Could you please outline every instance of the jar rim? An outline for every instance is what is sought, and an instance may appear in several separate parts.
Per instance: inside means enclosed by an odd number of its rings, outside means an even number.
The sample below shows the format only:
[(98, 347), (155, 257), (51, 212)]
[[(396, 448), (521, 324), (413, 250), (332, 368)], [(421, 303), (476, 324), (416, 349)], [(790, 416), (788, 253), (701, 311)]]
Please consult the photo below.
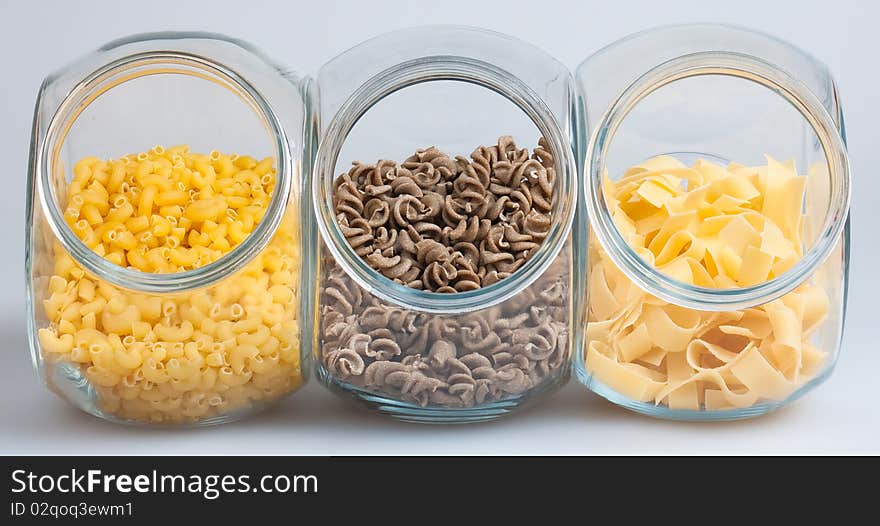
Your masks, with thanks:
[[(834, 119), (821, 102), (804, 84), (774, 65), (760, 58), (742, 53), (722, 51), (706, 51), (683, 55), (664, 62), (652, 68), (628, 86), (611, 105), (597, 125), (589, 141), (586, 152), (584, 198), (591, 221), (592, 231), (608, 255), (627, 277), (648, 293), (673, 304), (699, 310), (720, 311), (739, 310), (767, 303), (792, 291), (808, 279), (833, 251), (844, 228), (848, 215), (851, 196), (849, 162), (844, 141)], [(631, 248), (617, 228), (605, 201), (602, 184), (608, 149), (619, 126), (639, 102), (660, 88), (677, 81), (705, 75), (728, 76), (754, 82), (780, 95), (798, 111), (814, 130), (823, 150), (829, 172), (830, 186), (829, 206), (821, 232), (804, 256), (782, 275), (754, 286), (728, 289), (707, 288), (689, 284), (674, 279), (647, 262)]]
[[(470, 312), (498, 304), (519, 293), (542, 275), (559, 254), (572, 228), (576, 207), (575, 162), (571, 145), (549, 107), (537, 93), (510, 72), (479, 59), (454, 55), (431, 55), (401, 62), (374, 75), (349, 96), (336, 113), (329, 124), (318, 149), (313, 179), (312, 203), (322, 237), (335, 260), (355, 283), (380, 299), (410, 310), (439, 314)], [(454, 293), (439, 293), (414, 289), (390, 280), (369, 266), (351, 247), (336, 221), (332, 204), (332, 189), (338, 157), (345, 142), (355, 125), (375, 104), (398, 91), (415, 85), (435, 81), (455, 81), (469, 83), (491, 90), (512, 102), (531, 119), (548, 143), (554, 157), (561, 199), (560, 214), (554, 217), (549, 233), (534, 255), (512, 275), (488, 286), (474, 290)]]
[[(35, 171), (40, 202), (49, 227), (66, 252), (87, 271), (98, 278), (125, 289), (151, 293), (181, 292), (208, 286), (243, 268), (267, 246), (281, 221), (287, 206), (292, 181), (290, 148), (281, 122), (267, 101), (256, 88), (235, 70), (215, 60), (196, 53), (155, 49), (125, 55), (99, 67), (87, 75), (70, 90), (54, 112), (36, 159)], [(242, 242), (216, 260), (204, 266), (181, 272), (163, 274), (143, 272), (118, 265), (100, 256), (79, 239), (66, 223), (57, 201), (52, 176), (68, 132), (82, 112), (101, 95), (126, 82), (148, 76), (169, 74), (188, 75), (215, 83), (231, 91), (254, 111), (266, 127), (277, 161), (276, 185), (263, 218)]]

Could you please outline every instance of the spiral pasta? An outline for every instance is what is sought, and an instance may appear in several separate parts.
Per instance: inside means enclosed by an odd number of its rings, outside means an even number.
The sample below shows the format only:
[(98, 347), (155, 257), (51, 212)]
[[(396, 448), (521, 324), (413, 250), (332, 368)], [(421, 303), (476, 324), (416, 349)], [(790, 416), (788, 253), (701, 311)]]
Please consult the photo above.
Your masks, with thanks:
[[(589, 311), (585, 364), (592, 377), (633, 400), (665, 405), (673, 409), (712, 410), (748, 407), (763, 401), (783, 399), (816, 375), (827, 354), (810, 343), (810, 337), (826, 317), (830, 303), (824, 289), (809, 282), (778, 300), (748, 309), (730, 312), (704, 312), (675, 306), (650, 295), (630, 281), (594, 240), (590, 244)], [(701, 160), (689, 168), (671, 157), (656, 157), (628, 170), (620, 181), (605, 180), (604, 192), (616, 226), (636, 253), (665, 273), (683, 282), (710, 288), (747, 287), (780, 276), (802, 257), (801, 215), (805, 178), (797, 175), (793, 163), (780, 163), (769, 157), (767, 166), (752, 168), (734, 164), (725, 167)]]
[(410, 287), (434, 292), (451, 293), (478, 289), (510, 276), (535, 253), (550, 229), (555, 174), (553, 160), (542, 139), (532, 155), (525, 149), (518, 149), (510, 136), (502, 136), (494, 146), (476, 148), (469, 160), (463, 157), (451, 158), (433, 147), (420, 150), (400, 164), (385, 160), (369, 165), (359, 162), (335, 181), (334, 210), (341, 230), (355, 252), (385, 277)]
[[(230, 413), (287, 394), (301, 383), (299, 308), (300, 236), (297, 206), (291, 206), (265, 249), (237, 273), (208, 288), (177, 294), (143, 294), (121, 289), (86, 273), (57, 241), (54, 247), (54, 268), (43, 304), (49, 325), (38, 330), (41, 351), (51, 368), (63, 363), (77, 367), (96, 390), (100, 411), (127, 420), (153, 422), (194, 422)], [(145, 272), (181, 272), (211, 263), (244, 240), (262, 218), (276, 182), (272, 159), (257, 160), (246, 156), (190, 153), (185, 145), (166, 149), (157, 146), (152, 151), (108, 161), (88, 157), (76, 163), (67, 191), (66, 221), (88, 247), (112, 262)]]
[(473, 313), (458, 315), (433, 315), (398, 308), (368, 295), (332, 261), (327, 262), (329, 269), (322, 292), (321, 329), (321, 359), (326, 372), (339, 381), (423, 406), (470, 407), (522, 394), (557, 377), (568, 363), (569, 343), (569, 292), (566, 276), (566, 257), (564, 253), (542, 277), (515, 297), (499, 305)]
[[(413, 288), (444, 294), (476, 290), (511, 276), (537, 251), (550, 229), (555, 177), (554, 162), (542, 138), (534, 152), (517, 148), (512, 138), (503, 135), (494, 146), (476, 148), (469, 158), (451, 158), (434, 147), (419, 150), (400, 164), (385, 160), (370, 165), (358, 162), (335, 181), (334, 208), (340, 229), (354, 251), (384, 277)], [(569, 305), (567, 255), (563, 254), (534, 284), (502, 304), (470, 314), (431, 315), (395, 307), (364, 292), (330, 257), (326, 257), (320, 328), (322, 366), (337, 381), (421, 406), (472, 407), (516, 396), (553, 380), (563, 372), (569, 356)]]

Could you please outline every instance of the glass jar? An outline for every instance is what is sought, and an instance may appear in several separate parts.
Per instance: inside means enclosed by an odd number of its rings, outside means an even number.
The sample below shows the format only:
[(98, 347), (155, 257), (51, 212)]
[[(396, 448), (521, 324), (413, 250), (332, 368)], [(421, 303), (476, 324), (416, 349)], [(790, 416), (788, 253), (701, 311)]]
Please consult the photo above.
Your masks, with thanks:
[(575, 359), (576, 374), (587, 387), (615, 403), (638, 412), (663, 418), (694, 420), (738, 419), (767, 413), (807, 393), (829, 376), (837, 359), (844, 322), (848, 280), (850, 179), (839, 94), (826, 67), (786, 42), (743, 29), (716, 25), (688, 25), (655, 29), (620, 40), (585, 60), (575, 72), (583, 129), (585, 200), (591, 222), (587, 271), (590, 303), (585, 311), (586, 338)]
[[(366, 403), (369, 407), (404, 421), (449, 423), (495, 419), (559, 387), (568, 379), (574, 328), (571, 322), (573, 284), (571, 231), (576, 202), (573, 150), (573, 82), (564, 66), (533, 46), (500, 34), (464, 27), (423, 27), (394, 32), (369, 40), (334, 58), (320, 70), (315, 87), (321, 142), (315, 165), (313, 204), (322, 240), (318, 275), (317, 372), (321, 381), (335, 391)], [(458, 268), (443, 275), (449, 294), (424, 287), (437, 278), (429, 256), (409, 256), (400, 239), (436, 241), (465, 252), (484, 246), (488, 233), (451, 233), (451, 223), (408, 233), (421, 218), (377, 219), (383, 226), (354, 241), (353, 225), (387, 205), (371, 197), (387, 190), (389, 206), (407, 197), (391, 187), (360, 192), (358, 210), (335, 208), (340, 185), (350, 189), (360, 183), (341, 183), (352, 162), (363, 161), (361, 168), (386, 181), (396, 178), (417, 180), (422, 201), (412, 205), (432, 218), (441, 212), (424, 200), (432, 192), (462, 208), (462, 228), (491, 215), (468, 208), (451, 197), (455, 183), (471, 161), (466, 156), (480, 145), (503, 144), (481, 152), (523, 153), (502, 136), (512, 136), (519, 146), (535, 146), (542, 137), (548, 173), (553, 168), (551, 218), (537, 247), (525, 253), (528, 259), (516, 269), (488, 264), (490, 257), (471, 258), (474, 270), (480, 264), (480, 289), (461, 282), (466, 273)], [(360, 255), (377, 254), (410, 267), (406, 274), (378, 271)], [(481, 197), (504, 208), (512, 217), (528, 205)], [(497, 157), (486, 162), (494, 180)], [(477, 190), (487, 197), (488, 179)]]
[(196, 33), (156, 33), (116, 40), (46, 78), (38, 94), (30, 155), (26, 271), (30, 347), (35, 367), (50, 389), (84, 411), (111, 421), (138, 424), (214, 424), (237, 419), (299, 388), (309, 373), (309, 316), (309, 295), (302, 292), (302, 236), (301, 192), (304, 154), (310, 147), (302, 80), (274, 65), (247, 44), (221, 36)]

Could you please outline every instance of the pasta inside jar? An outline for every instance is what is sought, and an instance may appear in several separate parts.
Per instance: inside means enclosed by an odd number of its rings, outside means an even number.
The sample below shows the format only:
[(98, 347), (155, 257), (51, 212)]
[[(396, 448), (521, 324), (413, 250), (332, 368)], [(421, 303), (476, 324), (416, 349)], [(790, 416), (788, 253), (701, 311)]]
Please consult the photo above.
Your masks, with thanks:
[[(451, 157), (433, 147), (420, 149), (401, 163), (383, 160), (371, 165), (357, 161), (335, 180), (333, 203), (336, 220), (349, 245), (374, 271), (397, 284), (428, 293), (453, 294), (487, 288), (511, 277), (536, 253), (551, 227), (556, 173), (553, 158), (543, 139), (533, 151), (518, 148), (511, 136), (501, 136), (495, 145), (477, 147), (469, 157)], [(566, 258), (561, 257), (542, 277), (509, 301), (476, 312), (457, 315), (430, 314), (400, 308), (364, 293), (334, 261), (328, 261), (329, 273), (322, 291), (321, 329), (323, 366), (332, 379), (420, 406), (469, 408), (521, 395), (560, 376), (568, 361), (569, 288)]]
[(312, 203), (321, 237), (316, 320), (317, 377), (327, 387), (374, 410), (403, 421), (431, 423), (470, 423), (497, 419), (537, 402), (569, 380), (571, 343), (574, 339), (572, 290), (581, 284), (571, 270), (578, 251), (572, 235), (578, 196), (572, 112), (575, 90), (567, 68), (540, 50), (516, 38), (474, 28), (439, 26), (390, 32), (357, 45), (323, 65), (317, 76), (320, 143), (314, 163)]
[[(50, 368), (64, 363), (77, 368), (95, 390), (100, 412), (121, 420), (141, 422), (201, 422), (271, 401), (297, 388), (303, 380), (300, 358), (300, 226), (296, 207), (289, 207), (268, 244), (244, 268), (206, 288), (170, 294), (136, 292), (118, 287), (85, 272), (59, 242), (54, 241), (54, 264), (43, 305), (48, 325), (37, 330), (41, 353)], [(276, 169), (272, 158), (258, 160), (245, 155), (190, 152), (188, 146), (155, 147), (149, 151), (109, 160), (88, 157), (76, 163), (65, 193), (64, 219), (71, 230), (90, 250), (119, 266), (146, 273), (182, 273), (210, 265), (242, 243), (262, 220), (275, 188)]]
[[(819, 329), (829, 313), (829, 296), (825, 289), (809, 280), (780, 298), (748, 309), (716, 312), (682, 308), (651, 295), (631, 281), (611, 260), (593, 236), (590, 245), (589, 312), (585, 366), (593, 378), (632, 400), (687, 410), (719, 410), (750, 407), (761, 402), (783, 400), (822, 371), (828, 352), (812, 344), (812, 334)], [(779, 162), (769, 157), (767, 166), (748, 167), (733, 163), (726, 166), (699, 159), (690, 167), (669, 156), (661, 156), (632, 167), (618, 181), (604, 180), (604, 196), (614, 223), (633, 251), (646, 262), (679, 281), (704, 288), (729, 289), (758, 285), (782, 275), (803, 257), (803, 202), (807, 177), (798, 176), (793, 162)]]

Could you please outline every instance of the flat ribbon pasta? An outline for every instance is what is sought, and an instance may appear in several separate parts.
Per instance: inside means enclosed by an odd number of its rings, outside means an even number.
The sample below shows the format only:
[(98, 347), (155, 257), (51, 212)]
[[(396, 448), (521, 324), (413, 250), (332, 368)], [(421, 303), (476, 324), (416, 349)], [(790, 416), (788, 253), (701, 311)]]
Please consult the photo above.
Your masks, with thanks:
[[(810, 343), (810, 336), (826, 317), (830, 306), (826, 291), (816, 284), (806, 283), (784, 297), (761, 306), (734, 312), (705, 312), (679, 307), (650, 295), (629, 280), (591, 236), (590, 251), (590, 294), (585, 361), (587, 370), (597, 380), (633, 400), (665, 405), (672, 409), (715, 410), (748, 407), (763, 401), (784, 399), (819, 372), (828, 354)], [(629, 169), (619, 181), (604, 180), (605, 198), (618, 229), (636, 253), (668, 275), (688, 284), (719, 289), (752, 286), (773, 279), (786, 271), (802, 257), (801, 212), (806, 179), (797, 175), (793, 162), (781, 163), (769, 157), (766, 167), (723, 166), (700, 159), (689, 168), (671, 156), (658, 156)]]

